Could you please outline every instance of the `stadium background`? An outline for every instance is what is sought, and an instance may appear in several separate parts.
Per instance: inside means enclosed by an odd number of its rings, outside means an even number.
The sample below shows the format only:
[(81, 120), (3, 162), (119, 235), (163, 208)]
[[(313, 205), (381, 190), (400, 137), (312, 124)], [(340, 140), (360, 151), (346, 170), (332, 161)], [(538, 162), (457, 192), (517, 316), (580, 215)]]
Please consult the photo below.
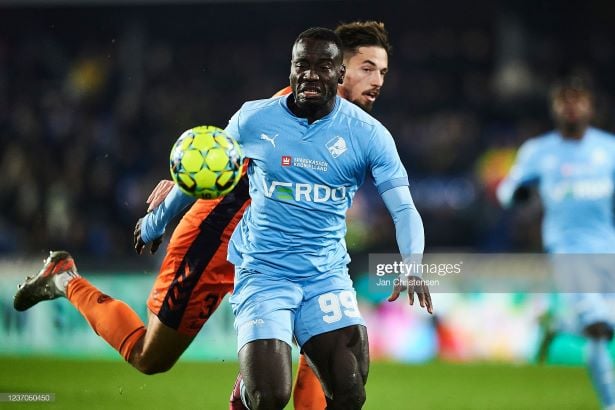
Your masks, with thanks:
[[(24, 275), (34, 271), (49, 249), (67, 248), (75, 255), (81, 272), (109, 294), (124, 299), (145, 317), (144, 302), (161, 257), (134, 256), (131, 244), (133, 225), (145, 210), (144, 200), (160, 178), (168, 178), (168, 152), (176, 137), (186, 128), (205, 123), (223, 126), (244, 100), (265, 98), (287, 84), (290, 46), (298, 32), (314, 24), (328, 27), (358, 19), (384, 20), (394, 47), (385, 86), (373, 113), (391, 130), (410, 175), (414, 199), (424, 219), (428, 252), (540, 252), (540, 208), (536, 202), (517, 210), (503, 212), (494, 201), (494, 187), (506, 171), (520, 142), (551, 128), (546, 98), (552, 79), (572, 71), (593, 77), (597, 92), (597, 125), (614, 132), (615, 60), (615, 8), (605, 0), (574, 3), (551, 1), (455, 2), (285, 1), (205, 2), (72, 0), (68, 1), (0, 0), (0, 253), (0, 363), (34, 363), (41, 356), (120, 360), (65, 301), (55, 301), (19, 315), (11, 309), (14, 287)], [(472, 292), (434, 295), (435, 318), (399, 303), (390, 305), (365, 287), (368, 253), (395, 252), (394, 233), (388, 215), (371, 185), (360, 191), (350, 215), (348, 243), (353, 259), (351, 270), (359, 288), (362, 309), (370, 324), (372, 358), (403, 363), (491, 361), (528, 365), (535, 361), (541, 316), (552, 303), (547, 295), (527, 293), (496, 294)], [(232, 314), (225, 303), (184, 357), (218, 363), (235, 359)], [(582, 361), (582, 340), (565, 334), (557, 339), (547, 360), (552, 363), (579, 365)], [(4, 371), (0, 391), (11, 385)]]

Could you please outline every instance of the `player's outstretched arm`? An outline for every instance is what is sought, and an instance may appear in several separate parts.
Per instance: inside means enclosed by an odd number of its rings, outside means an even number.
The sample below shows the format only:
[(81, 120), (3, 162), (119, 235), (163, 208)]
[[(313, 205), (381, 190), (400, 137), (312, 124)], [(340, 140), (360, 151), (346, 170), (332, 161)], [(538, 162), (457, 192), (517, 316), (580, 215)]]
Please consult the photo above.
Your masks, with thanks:
[[(152, 211), (138, 221), (134, 233), (134, 244), (136, 252), (140, 254), (147, 243), (152, 243), (151, 254), (157, 250), (168, 223), (184, 209), (195, 201), (194, 198), (183, 193), (174, 185), (162, 203)], [(156, 246), (153, 245), (158, 242)]]
[[(381, 195), (393, 219), (395, 225), (397, 242), (404, 262), (417, 264), (421, 264), (424, 247), (424, 230), (422, 220), (414, 205), (408, 186), (403, 185), (385, 191)], [(407, 290), (410, 305), (414, 305), (414, 296), (416, 292), (421, 307), (426, 308), (429, 313), (433, 313), (433, 305), (428, 287), (420, 276), (410, 275), (395, 282), (394, 287), (388, 301), (395, 301), (403, 291)]]
[(529, 140), (520, 147), (517, 157), (509, 173), (501, 182), (498, 186), (496, 193), (497, 198), (503, 208), (507, 208), (517, 203), (525, 201), (529, 198), (529, 187), (537, 182), (538, 176), (536, 153), (538, 144), (538, 140)]

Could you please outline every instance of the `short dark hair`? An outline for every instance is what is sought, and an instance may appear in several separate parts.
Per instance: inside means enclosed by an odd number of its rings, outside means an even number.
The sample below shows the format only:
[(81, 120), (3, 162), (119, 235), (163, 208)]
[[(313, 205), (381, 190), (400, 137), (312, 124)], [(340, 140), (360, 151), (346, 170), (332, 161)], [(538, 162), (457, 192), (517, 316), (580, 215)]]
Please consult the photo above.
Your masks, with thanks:
[(338, 25), (335, 31), (342, 41), (344, 54), (356, 54), (359, 47), (374, 46), (384, 48), (388, 55), (391, 55), (392, 47), (389, 41), (388, 33), (385, 28), (384, 23), (375, 21), (354, 21), (356, 22), (344, 23)]
[(324, 41), (330, 42), (335, 44), (340, 51), (343, 52), (343, 46), (342, 42), (340, 38), (335, 31), (327, 28), (317, 27), (312, 27), (300, 33), (296, 39), (294, 44), (296, 44), (300, 41), (308, 39)]
[(550, 93), (550, 99), (553, 100), (567, 91), (572, 91), (587, 95), (591, 100), (593, 97), (593, 87), (591, 79), (586, 76), (578, 75), (572, 75), (563, 77), (558, 80), (551, 86)]

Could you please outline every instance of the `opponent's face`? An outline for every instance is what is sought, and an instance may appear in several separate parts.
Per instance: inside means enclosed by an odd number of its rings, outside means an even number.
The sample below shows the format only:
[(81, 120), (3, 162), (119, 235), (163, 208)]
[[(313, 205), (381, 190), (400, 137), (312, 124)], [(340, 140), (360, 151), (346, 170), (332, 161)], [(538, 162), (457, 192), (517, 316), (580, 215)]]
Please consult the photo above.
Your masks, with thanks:
[(552, 101), (552, 109), (555, 120), (559, 127), (567, 129), (575, 129), (582, 128), (588, 125), (593, 114), (593, 108), (591, 98), (587, 92), (571, 89), (564, 89), (555, 96)]
[(344, 63), (346, 67), (346, 72), (343, 83), (338, 88), (339, 94), (344, 98), (354, 103), (364, 109), (365, 111), (370, 112), (384, 82), (385, 75), (388, 71), (388, 54), (384, 48), (376, 46), (367, 46), (365, 47), (359, 47), (356, 54), (345, 56)]
[(303, 39), (296, 43), (293, 48), (291, 61), (290, 84), (295, 97), (295, 102), (300, 108), (304, 108), (327, 105), (333, 101), (337, 92), (337, 85), (343, 81), (344, 69), (342, 62), (341, 51), (334, 42), (310, 39)]

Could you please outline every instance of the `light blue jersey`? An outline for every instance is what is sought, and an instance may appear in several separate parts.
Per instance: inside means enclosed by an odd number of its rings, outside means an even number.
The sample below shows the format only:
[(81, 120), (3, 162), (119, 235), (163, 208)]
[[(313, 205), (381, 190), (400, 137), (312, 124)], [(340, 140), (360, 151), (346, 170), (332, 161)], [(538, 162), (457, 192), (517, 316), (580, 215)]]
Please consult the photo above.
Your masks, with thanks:
[[(246, 103), (231, 119), (226, 131), (240, 143), (244, 155), (251, 160), (248, 170), (251, 203), (233, 234), (228, 249), (229, 260), (236, 266), (235, 287), (230, 301), (235, 315), (235, 324), (238, 334), (238, 349), (251, 341), (261, 339), (278, 339), (290, 344), (295, 340), (301, 345), (315, 335), (354, 325), (364, 325), (346, 266), (349, 260), (344, 238), (346, 233), (345, 217), (354, 195), (369, 173), (394, 221), (397, 241), (402, 257), (420, 263), (424, 245), (423, 225), (408, 188), (408, 178), (390, 134), (379, 122), (351, 103), (337, 97), (332, 112), (311, 124), (288, 111), (287, 96)], [(147, 243), (163, 234), (168, 222), (193, 200), (174, 188), (162, 204), (143, 219), (141, 237)]]
[(615, 253), (615, 230), (613, 224), (613, 203), (615, 168), (615, 139), (613, 135), (594, 128), (589, 128), (580, 140), (565, 139), (556, 131), (528, 141), (521, 146), (515, 163), (509, 175), (498, 188), (498, 197), (504, 205), (510, 204), (515, 190), (521, 186), (537, 182), (544, 208), (543, 233), (543, 242), (546, 249), (553, 253)]
[[(400, 160), (392, 137), (383, 125), (356, 106), (338, 97), (331, 113), (311, 124), (289, 111), (285, 97), (248, 102), (232, 117), (226, 131), (237, 139), (245, 156), (251, 159), (248, 171), (252, 203), (232, 237), (229, 247), (229, 260), (239, 268), (291, 278), (305, 278), (325, 273), (344, 273), (349, 259), (344, 239), (346, 232), (345, 215), (358, 188), (370, 172), (380, 193), (396, 187), (408, 185), (407, 174)], [(422, 243), (418, 252), (422, 253)]]

